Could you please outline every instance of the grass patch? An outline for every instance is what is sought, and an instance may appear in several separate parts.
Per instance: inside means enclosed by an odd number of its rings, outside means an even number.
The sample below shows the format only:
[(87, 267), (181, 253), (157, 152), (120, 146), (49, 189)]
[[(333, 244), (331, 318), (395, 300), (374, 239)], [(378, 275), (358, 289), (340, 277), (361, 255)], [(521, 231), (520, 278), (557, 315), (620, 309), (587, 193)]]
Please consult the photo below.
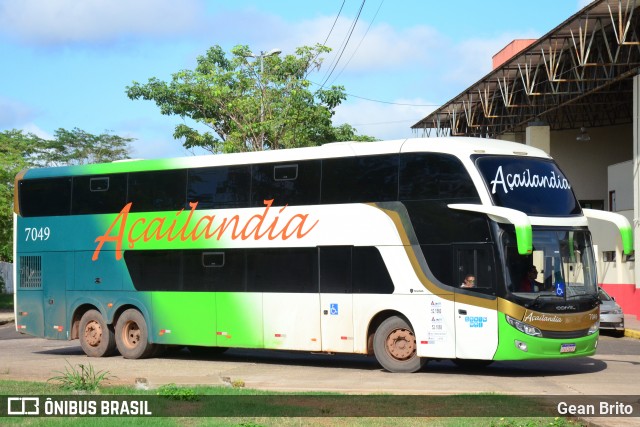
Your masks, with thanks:
[(101, 382), (111, 378), (107, 371), (96, 371), (91, 364), (86, 365), (80, 364), (73, 366), (67, 361), (67, 366), (64, 371), (53, 371), (61, 374), (48, 379), (47, 382), (51, 382), (57, 384), (62, 390), (69, 391), (75, 391), (92, 392), (96, 391)]
[(6, 311), (10, 311), (13, 310), (14, 304), (14, 296), (15, 295), (11, 294), (0, 293), (0, 310)]
[[(92, 397), (107, 396), (148, 396), (165, 400), (170, 405), (187, 405), (189, 417), (162, 418), (158, 417), (107, 418), (91, 417), (91, 424), (97, 426), (234, 426), (247, 427), (270, 426), (346, 426), (369, 427), (396, 426), (409, 427), (413, 426), (474, 427), (480, 424), (495, 427), (513, 427), (517, 426), (536, 427), (548, 426), (557, 427), (570, 427), (587, 425), (579, 420), (560, 417), (492, 417), (476, 418), (460, 416), (448, 417), (406, 417), (400, 416), (378, 417), (360, 417), (332, 416), (332, 408), (317, 407), (319, 413), (327, 416), (282, 417), (278, 408), (264, 412), (274, 416), (261, 416), (197, 417), (212, 401), (210, 396), (217, 396), (223, 401), (225, 396), (243, 396), (250, 401), (255, 401), (257, 405), (265, 405), (272, 398), (284, 397), (287, 406), (295, 408), (306, 403), (304, 397), (324, 397), (342, 399), (349, 399), (354, 397), (335, 393), (310, 392), (306, 393), (281, 393), (236, 387), (222, 387), (200, 386), (182, 387), (172, 383), (156, 389), (144, 390), (121, 386), (114, 387), (108, 386), (101, 387)], [(69, 394), (54, 384), (31, 382), (0, 380), (0, 394), (21, 396), (30, 395), (48, 396)], [(2, 418), (2, 425), (59, 426), (86, 425), (88, 419), (68, 417), (48, 418), (26, 418)], [(463, 408), (477, 404), (477, 398), (500, 399), (506, 407), (515, 404), (524, 404), (524, 400), (516, 396), (485, 395), (461, 395), (451, 396), (453, 404)], [(410, 413), (413, 402), (408, 402), (405, 406), (394, 404), (399, 415)], [(395, 396), (389, 395), (368, 395), (364, 397), (379, 398), (392, 401)], [(426, 399), (435, 399), (439, 396), (425, 396)]]

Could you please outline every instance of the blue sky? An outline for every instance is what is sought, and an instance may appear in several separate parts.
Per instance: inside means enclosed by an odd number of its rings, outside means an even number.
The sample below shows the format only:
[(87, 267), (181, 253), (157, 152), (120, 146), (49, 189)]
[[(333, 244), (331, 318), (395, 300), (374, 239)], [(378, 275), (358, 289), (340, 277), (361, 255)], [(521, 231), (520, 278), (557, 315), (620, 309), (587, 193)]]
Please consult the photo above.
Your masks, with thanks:
[[(151, 76), (169, 81), (171, 74), (183, 69), (194, 69), (196, 57), (217, 43), (227, 51), (236, 44), (247, 44), (255, 52), (280, 48), (284, 54), (292, 53), (295, 47), (324, 42), (344, 1), (230, 0), (0, 0), (0, 130), (21, 129), (49, 138), (57, 128), (80, 128), (93, 133), (109, 132), (136, 139), (131, 145), (133, 157), (155, 158), (196, 154), (187, 151), (172, 136), (174, 127), (182, 118), (162, 116), (153, 102), (127, 99), (125, 88), (133, 81), (146, 82)], [(337, 110), (333, 124), (350, 123), (361, 133), (384, 139), (411, 137), (410, 126), (489, 72), (493, 55), (514, 39), (541, 37), (587, 4), (589, 0), (537, 0), (533, 2), (506, 0), (461, 0), (454, 2), (427, 0), (367, 0), (346, 49), (329, 82), (345, 86), (349, 97)], [(362, 0), (346, 0), (327, 44), (335, 50), (325, 57), (325, 67), (310, 77), (313, 82), (323, 80), (362, 4)], [(366, 101), (362, 97), (384, 102)]]

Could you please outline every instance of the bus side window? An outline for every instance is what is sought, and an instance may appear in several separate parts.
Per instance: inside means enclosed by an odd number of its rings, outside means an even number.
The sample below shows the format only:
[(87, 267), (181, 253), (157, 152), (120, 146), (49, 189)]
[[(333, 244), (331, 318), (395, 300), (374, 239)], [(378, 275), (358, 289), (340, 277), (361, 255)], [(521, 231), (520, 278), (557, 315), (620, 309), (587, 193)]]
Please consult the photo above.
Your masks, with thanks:
[(21, 215), (25, 217), (40, 216), (50, 216), (69, 215), (71, 206), (71, 178), (45, 178), (47, 179), (21, 180), (19, 183), (19, 190), (20, 194), (19, 198)]
[(320, 293), (336, 293), (347, 294), (352, 293), (352, 246), (335, 246), (331, 247), (319, 247), (320, 265)]
[(251, 171), (249, 166), (240, 165), (191, 169), (188, 174), (187, 197), (187, 202), (198, 202), (197, 209), (216, 209), (239, 208), (249, 207), (249, 197), (251, 178)]
[(187, 170), (161, 170), (163, 171), (143, 172), (138, 172), (129, 174), (128, 192), (128, 201), (132, 203), (131, 212), (158, 211), (177, 211), (185, 207)]
[(273, 292), (296, 293), (318, 293), (318, 263), (317, 248), (287, 248), (251, 249), (247, 250), (247, 292)]
[(252, 188), (251, 205), (255, 207), (264, 207), (264, 201), (273, 199), (273, 206), (296, 205), (312, 205), (319, 204), (320, 198), (320, 160), (310, 160), (295, 163), (259, 164), (252, 166)]
[(394, 285), (380, 252), (377, 247), (354, 247), (353, 252), (353, 287), (354, 293), (373, 294), (392, 294), (394, 291)]
[(180, 250), (134, 250), (125, 252), (124, 257), (131, 279), (136, 290), (141, 291), (177, 291), (182, 289), (182, 276), (181, 272), (182, 254)]
[(126, 204), (127, 182), (127, 174), (113, 174), (115, 175), (93, 177), (87, 176), (73, 177), (72, 214), (92, 214), (115, 213), (120, 212)]
[(183, 282), (183, 290), (188, 291), (246, 292), (246, 284), (245, 249), (228, 249), (214, 252), (197, 250), (187, 250), (183, 251), (183, 262), (182, 266)]
[(454, 156), (448, 154), (432, 153), (402, 153), (400, 157), (400, 200), (411, 200), (454, 199), (478, 197), (477, 191), (467, 171), (461, 161)]
[(396, 201), (398, 194), (398, 154), (380, 155), (326, 159), (322, 163), (322, 204), (379, 202), (388, 201)]
[(495, 269), (495, 263), (491, 245), (486, 245), (461, 245), (456, 248), (456, 255), (457, 277), (458, 280), (457, 287), (460, 286), (467, 275), (471, 275), (475, 276), (475, 288), (469, 289), (484, 292), (492, 292), (495, 288), (495, 282), (496, 278)]

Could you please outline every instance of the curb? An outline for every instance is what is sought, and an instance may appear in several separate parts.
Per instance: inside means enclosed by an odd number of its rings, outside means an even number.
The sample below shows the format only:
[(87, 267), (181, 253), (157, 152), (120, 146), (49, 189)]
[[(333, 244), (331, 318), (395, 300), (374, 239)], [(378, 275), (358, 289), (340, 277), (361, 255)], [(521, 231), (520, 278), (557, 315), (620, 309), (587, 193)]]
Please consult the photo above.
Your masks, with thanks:
[(640, 331), (629, 329), (625, 329), (624, 336), (637, 339), (640, 339)]
[(0, 325), (6, 325), (8, 323), (12, 323), (14, 319), (12, 318), (14, 317), (5, 317), (4, 319), (0, 319)]

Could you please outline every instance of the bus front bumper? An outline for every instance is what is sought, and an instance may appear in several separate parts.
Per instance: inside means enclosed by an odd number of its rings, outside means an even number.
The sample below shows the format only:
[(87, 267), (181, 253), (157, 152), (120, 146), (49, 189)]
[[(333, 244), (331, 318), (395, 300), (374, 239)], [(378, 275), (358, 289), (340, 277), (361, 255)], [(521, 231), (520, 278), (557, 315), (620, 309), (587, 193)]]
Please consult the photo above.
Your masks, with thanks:
[(591, 356), (595, 354), (599, 335), (598, 332), (587, 336), (576, 338), (547, 338), (531, 336), (520, 331), (506, 322), (505, 315), (501, 313), (499, 316), (499, 342), (498, 347), (493, 360), (518, 360), (541, 359), (556, 359)]

